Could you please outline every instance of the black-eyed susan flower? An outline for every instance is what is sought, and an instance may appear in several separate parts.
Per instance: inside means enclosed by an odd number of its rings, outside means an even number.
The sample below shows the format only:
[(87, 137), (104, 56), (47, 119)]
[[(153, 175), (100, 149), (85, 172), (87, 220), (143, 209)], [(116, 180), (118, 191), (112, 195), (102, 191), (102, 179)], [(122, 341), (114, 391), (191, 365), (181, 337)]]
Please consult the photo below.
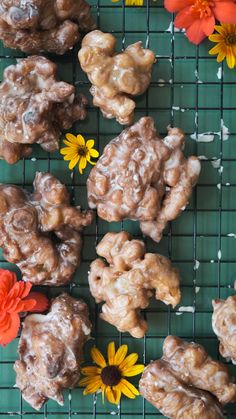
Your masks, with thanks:
[(114, 342), (110, 342), (107, 349), (107, 353), (108, 363), (105, 359), (101, 352), (94, 346), (91, 351), (91, 358), (97, 366), (90, 366), (82, 368), (81, 373), (86, 376), (80, 380), (79, 384), (85, 387), (83, 394), (87, 395), (95, 393), (100, 390), (102, 391), (103, 401), (105, 396), (109, 402), (115, 404), (119, 404), (122, 393), (129, 398), (133, 399), (140, 394), (139, 393), (135, 386), (123, 377), (133, 377), (143, 372), (144, 365), (140, 364), (136, 364), (138, 357), (138, 353), (132, 353), (127, 356), (128, 349), (128, 345), (121, 345), (116, 352)]
[(210, 55), (217, 55), (217, 62), (222, 62), (226, 57), (226, 61), (229, 68), (232, 69), (236, 66), (236, 24), (222, 24), (217, 26), (216, 24), (215, 29), (217, 33), (215, 33), (209, 36), (209, 40), (217, 44), (209, 52)]
[(67, 147), (62, 148), (60, 151), (61, 154), (64, 155), (64, 160), (70, 161), (69, 166), (71, 170), (78, 164), (80, 174), (82, 174), (88, 162), (92, 165), (96, 165), (96, 162), (91, 161), (91, 158), (99, 158), (99, 152), (93, 148), (95, 143), (93, 139), (90, 139), (85, 142), (84, 138), (80, 133), (76, 136), (70, 133), (66, 133), (66, 140), (63, 141)]

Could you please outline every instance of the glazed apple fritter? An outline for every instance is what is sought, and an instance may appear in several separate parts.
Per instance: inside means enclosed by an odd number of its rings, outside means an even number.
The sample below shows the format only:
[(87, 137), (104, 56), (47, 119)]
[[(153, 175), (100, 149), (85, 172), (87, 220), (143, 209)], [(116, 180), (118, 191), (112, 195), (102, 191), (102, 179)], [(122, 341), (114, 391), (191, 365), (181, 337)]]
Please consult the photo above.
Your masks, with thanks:
[(197, 419), (201, 418), (206, 419), (216, 419), (223, 418), (222, 404), (236, 401), (236, 387), (226, 365), (211, 358), (200, 344), (186, 342), (175, 336), (168, 336), (165, 340), (163, 346), (163, 357), (159, 360), (152, 362), (145, 368), (139, 384), (140, 394), (156, 407), (166, 416), (172, 419)]
[(90, 91), (93, 96), (93, 104), (101, 109), (103, 115), (107, 118), (115, 118), (121, 125), (131, 124), (134, 116), (134, 110), (136, 105), (132, 97), (143, 94), (149, 86), (151, 80), (152, 68), (155, 61), (155, 55), (151, 50), (142, 48), (142, 43), (138, 42), (129, 46), (121, 53), (115, 52), (116, 42), (115, 37), (111, 34), (95, 30), (86, 35), (82, 42), (82, 47), (79, 52), (78, 56), (82, 68), (87, 74), (89, 79), (92, 84)]
[(16, 385), (22, 392), (23, 398), (35, 409), (39, 410), (48, 399), (52, 399), (63, 405), (64, 401), (63, 396), (63, 389), (74, 388), (78, 382), (80, 375), (80, 364), (82, 361), (83, 345), (90, 338), (91, 327), (87, 305), (81, 300), (77, 300), (71, 297), (67, 294), (63, 294), (53, 300), (50, 311), (47, 315), (35, 314), (27, 316), (24, 322), (18, 348), (19, 358), (15, 363), (14, 368), (16, 372)]
[(97, 259), (91, 263), (89, 278), (90, 291), (98, 303), (105, 301), (102, 308), (101, 318), (113, 325), (121, 332), (128, 332), (134, 337), (138, 338), (143, 337), (147, 329), (147, 322), (140, 316), (140, 310), (147, 307), (155, 289), (155, 297), (166, 304), (170, 304), (174, 307), (179, 303), (181, 295), (179, 287), (180, 279), (178, 270), (172, 267), (170, 260), (165, 257), (158, 254), (145, 253), (145, 246), (143, 242), (139, 240), (132, 240), (129, 234), (125, 231), (118, 233), (107, 233), (103, 238), (96, 248), (97, 254), (107, 260), (108, 265), (101, 259)]
[(231, 360), (236, 365), (236, 296), (230, 296), (225, 300), (217, 299), (213, 301), (213, 308), (214, 310), (212, 318), (212, 325), (214, 332), (217, 336), (220, 342), (219, 349), (222, 356), (226, 358)]
[(90, 12), (90, 7), (85, 0), (46, 0), (16, 0), (6, 0), (1, 1), (0, 16), (0, 38), (3, 42), (5, 47), (21, 49), (24, 53), (35, 53), (47, 51), (52, 53), (63, 54), (74, 46), (80, 37), (79, 30), (86, 31), (92, 30), (96, 26)]
[(32, 150), (31, 145), (34, 143), (40, 144), (42, 148), (48, 152), (52, 152), (57, 150), (61, 131), (70, 128), (75, 121), (84, 119), (86, 116), (86, 110), (87, 98), (83, 95), (75, 96), (75, 90), (74, 86), (56, 79), (57, 66), (53, 63), (44, 57), (38, 56), (32, 56), (18, 61), (16, 65), (12, 65), (6, 68), (3, 75), (3, 81), (0, 85), (0, 158), (5, 159), (8, 163), (12, 164), (16, 162), (21, 158), (30, 155)]
[(50, 173), (37, 173), (34, 182), (34, 193), (30, 194), (26, 191), (16, 186), (8, 185), (0, 185), (0, 245), (3, 251), (3, 255), (8, 262), (14, 263), (20, 268), (24, 280), (36, 284), (50, 285), (57, 286), (68, 283), (80, 262), (80, 253), (82, 245), (81, 230), (92, 222), (93, 216), (91, 211), (81, 211), (79, 207), (71, 207), (68, 191), (65, 186)]
[(187, 385), (179, 377), (175, 375), (173, 371), (167, 362), (163, 360), (158, 360), (150, 363), (145, 369), (139, 384), (140, 394), (158, 409), (160, 410), (163, 415), (171, 419), (223, 419), (224, 417), (222, 409), (216, 398), (215, 398), (209, 393)]
[(165, 340), (163, 346), (163, 358), (170, 366), (174, 373), (187, 384), (210, 392), (223, 404), (236, 401), (236, 384), (234, 384), (232, 378), (229, 373), (227, 366), (220, 362), (212, 359), (207, 353), (203, 346), (192, 342), (185, 342), (178, 337), (168, 336)]
[(137, 123), (123, 131), (118, 137), (114, 139), (106, 146), (102, 155), (90, 173), (87, 183), (89, 207), (96, 208), (99, 216), (109, 222), (127, 219), (139, 220), (142, 232), (157, 242), (161, 239), (163, 232), (169, 221), (174, 220), (185, 208), (190, 198), (192, 190), (198, 179), (200, 171), (200, 163), (197, 157), (193, 156), (185, 159), (183, 151), (185, 140), (183, 132), (177, 128), (169, 128), (167, 136), (163, 139), (158, 136), (154, 126), (154, 121), (149, 117), (143, 117)]

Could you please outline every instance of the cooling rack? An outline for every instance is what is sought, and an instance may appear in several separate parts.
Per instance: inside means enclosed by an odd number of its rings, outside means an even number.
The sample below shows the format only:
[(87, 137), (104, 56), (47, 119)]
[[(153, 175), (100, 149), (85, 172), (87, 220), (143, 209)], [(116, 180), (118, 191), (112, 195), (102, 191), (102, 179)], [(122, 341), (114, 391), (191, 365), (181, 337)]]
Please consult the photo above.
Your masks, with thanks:
[[(228, 70), (224, 64), (217, 64), (214, 57), (208, 55), (210, 44), (207, 40), (198, 47), (191, 45), (183, 32), (175, 32), (173, 25), (173, 16), (165, 11), (161, 1), (146, 0), (143, 7), (126, 7), (122, 0), (114, 4), (108, 0), (92, 0), (91, 5), (99, 27), (105, 31), (113, 32), (118, 39), (118, 48), (123, 48), (131, 43), (139, 40), (155, 51), (157, 58), (150, 87), (146, 94), (137, 99), (136, 120), (145, 114), (153, 117), (160, 133), (165, 135), (168, 124), (181, 127), (187, 134), (186, 155), (194, 154), (200, 156), (202, 163), (201, 177), (186, 212), (170, 226), (159, 244), (145, 239), (148, 251), (159, 252), (170, 257), (174, 265), (180, 268), (182, 279), (182, 300), (180, 309), (173, 310), (154, 300), (144, 314), (150, 326), (146, 338), (136, 340), (127, 334), (119, 334), (113, 327), (98, 319), (99, 309), (88, 291), (87, 274), (90, 262), (96, 257), (95, 245), (107, 231), (127, 230), (135, 236), (141, 237), (138, 224), (130, 221), (110, 224), (98, 219), (85, 231), (82, 263), (70, 285), (54, 289), (43, 286), (43, 290), (51, 297), (65, 290), (76, 296), (84, 298), (89, 305), (92, 320), (94, 325), (93, 336), (98, 347), (104, 351), (108, 342), (114, 339), (117, 344), (128, 343), (130, 351), (139, 352), (140, 360), (146, 363), (161, 356), (162, 343), (167, 334), (171, 333), (187, 339), (192, 339), (204, 345), (212, 356), (219, 357), (217, 340), (211, 328), (212, 298), (223, 297), (234, 294), (233, 285), (236, 275), (236, 115), (236, 72)], [(63, 408), (50, 400), (39, 413), (35, 411), (21, 398), (19, 390), (14, 387), (15, 375), (13, 369), (18, 343), (18, 338), (5, 348), (0, 348), (0, 417), (16, 419), (24, 418), (61, 419), (77, 417), (83, 419), (116, 417), (124, 419), (133, 418), (142, 419), (164, 417), (140, 396), (134, 400), (122, 399), (120, 407), (101, 402), (101, 395), (84, 397), (80, 388), (65, 393), (65, 403)], [(59, 153), (49, 155), (35, 146), (33, 155), (13, 166), (0, 161), (0, 182), (17, 184), (31, 189), (35, 171), (50, 171), (68, 186), (74, 203), (87, 207), (86, 181), (90, 168), (81, 176), (76, 172), (71, 173)], [(92, 107), (91, 97), (88, 118), (75, 126), (71, 132), (80, 132), (87, 138), (94, 138), (101, 153), (105, 144), (121, 131), (121, 125), (103, 118), (98, 110)], [(51, 57), (58, 65), (61, 78), (76, 85), (77, 90), (88, 95), (89, 83), (79, 67), (76, 48), (64, 57)], [(0, 47), (0, 71), (24, 54)], [(227, 418), (236, 418), (236, 405), (229, 405), (225, 412)], [(15, 267), (5, 262), (0, 253), (1, 267), (13, 269), (19, 274)], [(85, 359), (89, 359), (89, 350), (94, 340), (85, 347)], [(228, 365), (236, 377), (235, 367)]]

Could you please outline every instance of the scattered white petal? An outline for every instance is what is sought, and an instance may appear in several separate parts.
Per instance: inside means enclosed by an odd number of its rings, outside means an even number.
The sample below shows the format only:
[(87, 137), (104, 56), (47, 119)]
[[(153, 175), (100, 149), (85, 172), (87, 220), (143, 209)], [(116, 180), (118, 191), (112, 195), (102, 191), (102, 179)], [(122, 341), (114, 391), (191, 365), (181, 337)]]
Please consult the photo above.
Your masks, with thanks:
[(183, 212), (186, 208), (186, 206), (184, 206), (180, 208)]
[(227, 235), (228, 237), (232, 237), (236, 238), (236, 234), (234, 233), (228, 233)]
[(213, 167), (213, 168), (218, 169), (220, 167), (221, 159), (218, 159), (211, 161), (211, 163)]
[(117, 412), (113, 411), (111, 411), (110, 414), (113, 415), (117, 415)]
[(182, 315), (184, 313), (180, 312), (176, 312), (175, 314), (178, 316)]
[(218, 254), (218, 259), (221, 260), (222, 254), (221, 250), (219, 250), (217, 256)]
[(180, 307), (179, 307), (178, 311), (181, 312), (190, 312), (194, 313), (195, 312), (195, 308), (192, 306), (182, 306)]
[(164, 87), (165, 85), (165, 80), (161, 78), (160, 78), (156, 81), (158, 81), (158, 86), (160, 87)]
[(219, 171), (219, 174), (223, 173), (224, 167), (221, 165), (219, 168), (218, 173)]
[(221, 190), (221, 186), (223, 186), (219, 183), (216, 185), (219, 190)]
[(70, 392), (68, 395), (68, 400), (71, 401), (72, 399), (72, 394)]
[(224, 185), (228, 186), (232, 185), (228, 182)]
[(175, 110), (180, 110), (180, 107), (178, 106), (172, 106), (172, 109)]
[(219, 80), (222, 79), (222, 75), (223, 75), (222, 71), (222, 67), (219, 67), (216, 76), (217, 74), (217, 77)]
[[(167, 32), (172, 32), (173, 28), (173, 22), (170, 22), (169, 27), (164, 31)], [(174, 32), (185, 32), (185, 30), (183, 29), (181, 29), (174, 27)]]
[(230, 132), (229, 131), (228, 127), (225, 126), (224, 123), (223, 119), (221, 119), (221, 128), (220, 137), (222, 136), (223, 141), (224, 141), (228, 140)]
[(210, 142), (214, 141), (214, 134), (209, 132), (197, 134), (196, 132), (194, 133), (190, 136), (191, 138), (192, 139), (197, 141), (198, 142)]
[(195, 263), (193, 268), (194, 270), (198, 270), (199, 269), (200, 263), (198, 260), (195, 260)]
[(215, 263), (215, 261), (214, 260), (210, 260), (210, 263)]
[(200, 287), (198, 286), (195, 287), (195, 292), (196, 294), (199, 293), (200, 289)]
[(201, 155), (197, 157), (201, 160), (208, 160), (208, 159), (205, 155)]
[(34, 157), (32, 158), (31, 159), (32, 162), (34, 162), (38, 160)]

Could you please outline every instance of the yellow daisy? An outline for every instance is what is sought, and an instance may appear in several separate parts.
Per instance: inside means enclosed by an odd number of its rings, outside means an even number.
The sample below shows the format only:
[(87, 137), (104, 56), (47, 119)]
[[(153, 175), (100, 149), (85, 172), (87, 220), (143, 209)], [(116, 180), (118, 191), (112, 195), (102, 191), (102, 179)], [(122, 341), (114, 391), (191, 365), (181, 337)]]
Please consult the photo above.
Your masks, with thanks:
[(236, 66), (236, 24), (223, 24), (219, 25), (215, 25), (215, 30), (218, 32), (209, 36), (209, 40), (217, 44), (209, 52), (209, 54), (212, 55), (218, 54), (217, 58), (217, 62), (222, 62), (226, 57), (226, 61), (229, 68), (232, 69)]
[(91, 355), (92, 359), (97, 366), (90, 366), (82, 368), (81, 371), (86, 377), (80, 380), (79, 384), (86, 387), (83, 393), (85, 395), (96, 393), (98, 390), (102, 390), (103, 402), (105, 396), (109, 402), (115, 404), (119, 404), (122, 393), (129, 398), (133, 399), (140, 394), (137, 389), (127, 380), (123, 377), (131, 377), (140, 374), (144, 369), (144, 365), (136, 363), (138, 359), (138, 354), (132, 353), (126, 357), (128, 350), (128, 345), (121, 345), (116, 352), (114, 342), (110, 342), (107, 349), (107, 353), (108, 363), (105, 359), (101, 352), (94, 346), (91, 351)]
[(71, 170), (78, 164), (80, 174), (82, 174), (87, 164), (87, 162), (93, 165), (97, 163), (92, 161), (91, 162), (91, 158), (99, 158), (99, 152), (93, 148), (94, 144), (94, 139), (89, 139), (86, 143), (84, 138), (80, 133), (76, 136), (70, 133), (66, 133), (66, 140), (63, 141), (67, 147), (62, 148), (60, 151), (61, 154), (64, 155), (64, 160), (70, 161), (69, 166)]

